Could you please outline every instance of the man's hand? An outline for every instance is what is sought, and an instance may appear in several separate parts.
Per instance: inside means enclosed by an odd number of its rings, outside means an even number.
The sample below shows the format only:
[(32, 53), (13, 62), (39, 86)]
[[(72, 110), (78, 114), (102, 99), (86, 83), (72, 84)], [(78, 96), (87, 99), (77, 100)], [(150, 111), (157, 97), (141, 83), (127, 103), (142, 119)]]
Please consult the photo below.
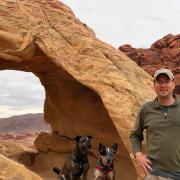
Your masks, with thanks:
[(150, 161), (147, 157), (145, 153), (144, 155), (142, 152), (138, 152), (135, 154), (136, 160), (140, 167), (141, 166), (147, 174), (149, 171), (150, 170), (152, 170), (151, 165), (150, 167), (151, 163)]

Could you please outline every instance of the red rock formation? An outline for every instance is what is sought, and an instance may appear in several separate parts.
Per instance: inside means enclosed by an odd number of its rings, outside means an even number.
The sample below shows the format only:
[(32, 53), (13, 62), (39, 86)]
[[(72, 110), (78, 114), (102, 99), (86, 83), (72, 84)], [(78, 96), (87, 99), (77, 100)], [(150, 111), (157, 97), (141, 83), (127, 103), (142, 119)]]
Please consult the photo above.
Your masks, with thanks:
[(175, 76), (176, 83), (177, 85), (176, 86), (175, 93), (180, 94), (180, 34), (176, 35), (168, 34), (168, 35), (159, 40), (152, 44), (150, 48), (149, 49), (135, 48), (134, 48), (130, 45), (124, 45), (119, 47), (119, 50), (123, 51), (124, 53), (134, 61), (141, 67), (150, 74), (153, 75), (154, 71), (158, 69), (159, 68), (166, 67), (172, 70)]

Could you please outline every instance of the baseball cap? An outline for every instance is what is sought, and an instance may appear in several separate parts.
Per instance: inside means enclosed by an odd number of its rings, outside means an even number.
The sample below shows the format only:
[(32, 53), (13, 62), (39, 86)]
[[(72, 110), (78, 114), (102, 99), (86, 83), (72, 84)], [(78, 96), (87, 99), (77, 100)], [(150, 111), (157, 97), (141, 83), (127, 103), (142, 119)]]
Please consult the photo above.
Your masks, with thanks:
[(160, 74), (164, 74), (168, 76), (169, 78), (169, 79), (173, 80), (174, 78), (174, 76), (171, 70), (167, 69), (160, 69), (156, 71), (155, 71), (154, 75), (154, 79), (155, 81)]

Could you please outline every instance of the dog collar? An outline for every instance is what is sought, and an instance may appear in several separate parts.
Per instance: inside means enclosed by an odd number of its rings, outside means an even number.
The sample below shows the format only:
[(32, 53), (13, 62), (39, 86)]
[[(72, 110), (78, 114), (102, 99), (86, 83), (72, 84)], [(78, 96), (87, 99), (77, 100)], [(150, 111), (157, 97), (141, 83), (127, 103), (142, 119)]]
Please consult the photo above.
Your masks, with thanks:
[(103, 180), (108, 180), (107, 177), (108, 179), (108, 175), (112, 170), (113, 172), (114, 165), (113, 167), (113, 162), (111, 165), (107, 166), (101, 164), (97, 164), (95, 169), (99, 170), (99, 171), (103, 172), (105, 179)]

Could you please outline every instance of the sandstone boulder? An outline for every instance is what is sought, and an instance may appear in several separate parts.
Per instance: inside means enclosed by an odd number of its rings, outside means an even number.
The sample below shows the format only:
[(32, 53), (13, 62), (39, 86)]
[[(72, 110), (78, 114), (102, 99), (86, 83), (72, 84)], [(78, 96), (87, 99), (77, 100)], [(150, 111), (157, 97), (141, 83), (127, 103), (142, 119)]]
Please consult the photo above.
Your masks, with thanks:
[[(129, 137), (129, 133), (139, 108), (145, 101), (151, 99), (155, 96), (152, 86), (152, 80), (151, 76), (140, 68), (136, 63), (132, 61), (123, 53), (109, 45), (97, 39), (94, 32), (85, 24), (81, 22), (76, 17), (70, 8), (58, 1), (54, 0), (50, 1), (44, 0), (5, 0), (0, 2), (0, 70), (10, 69), (31, 72), (38, 77), (46, 93), (44, 108), (44, 117), (46, 122), (50, 124), (53, 132), (57, 132), (61, 135), (65, 135), (72, 138), (78, 135), (88, 134), (93, 136), (97, 144), (101, 142), (106, 144), (119, 143), (119, 161), (121, 165), (121, 169), (119, 179), (131, 180), (136, 178), (135, 170), (129, 155), (131, 151)], [(44, 144), (41, 148), (46, 149)], [(59, 142), (64, 146), (63, 141)], [(47, 143), (46, 147), (50, 147)]]
[(24, 152), (24, 150), (23, 146), (22, 146), (19, 144), (9, 140), (10, 141), (4, 140), (0, 140), (0, 154), (1, 154), (7, 157), (15, 160), (18, 161), (18, 160), (23, 152)]
[(12, 160), (11, 160), (4, 156), (0, 154), (0, 179), (3, 180), (8, 180), (6, 179), (11, 180), (15, 179), (18, 180), (26, 180), (24, 179), (33, 180), (42, 180), (42, 178), (34, 173), (27, 169), (22, 165)]

